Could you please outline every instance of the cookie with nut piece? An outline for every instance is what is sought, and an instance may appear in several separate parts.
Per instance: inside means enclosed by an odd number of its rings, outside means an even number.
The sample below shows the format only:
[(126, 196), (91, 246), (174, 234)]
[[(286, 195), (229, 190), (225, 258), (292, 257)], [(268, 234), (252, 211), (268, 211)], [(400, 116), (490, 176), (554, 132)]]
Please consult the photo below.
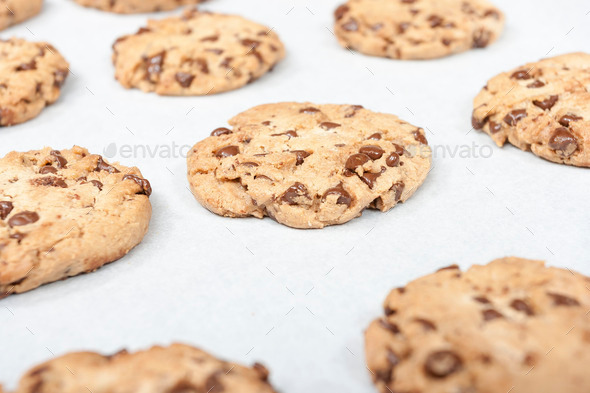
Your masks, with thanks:
[(130, 353), (124, 350), (112, 355), (105, 356), (94, 352), (84, 352), (70, 353), (50, 360), (33, 368), (22, 377), (17, 388), (13, 393), (40, 393), (44, 392), (75, 393), (90, 391), (94, 393), (126, 393), (131, 392), (154, 393), (194, 393), (198, 392), (253, 393), (276, 393), (269, 382), (269, 371), (262, 365), (256, 362), (251, 368), (219, 359), (204, 351), (185, 344), (173, 344), (167, 347), (156, 346), (147, 350)]
[(407, 200), (425, 180), (431, 165), (431, 152), (422, 129), (399, 119), (393, 115), (373, 112), (356, 105), (321, 105), (288, 102), (258, 106), (239, 114), (229, 121), (232, 129), (223, 127), (212, 131), (211, 136), (193, 146), (188, 157), (188, 177), (193, 194), (200, 203), (215, 214), (231, 217), (270, 217), (287, 226), (298, 228), (322, 228), (329, 225), (341, 224), (361, 215), (365, 208), (379, 209), (384, 212)]
[(113, 62), (115, 66), (115, 78), (126, 88), (138, 88), (146, 92), (155, 92), (161, 95), (206, 95), (236, 89), (254, 81), (272, 69), (285, 56), (285, 49), (277, 34), (269, 28), (238, 16), (217, 14), (190, 9), (180, 17), (173, 17), (161, 20), (150, 20), (146, 28), (141, 28), (137, 33), (119, 38), (113, 46)]
[(8, 126), (22, 123), (35, 117), (47, 106), (52, 104), (59, 98), (62, 86), (69, 72), (68, 63), (54, 46), (44, 42), (31, 42), (15, 38), (0, 41), (0, 126)]
[(36, 15), (41, 11), (43, 0), (2, 0), (0, 3), (0, 30), (3, 30), (9, 27), (22, 22)]
[(502, 12), (487, 0), (349, 0), (336, 9), (334, 33), (342, 46), (369, 55), (408, 60), (437, 58), (465, 51), (474, 48), (483, 48), (497, 40), (503, 30), (504, 18)]
[(202, 3), (207, 0), (74, 0), (79, 4), (86, 7), (94, 8), (105, 11), (123, 14), (143, 13), (163, 11), (173, 10), (180, 7)]
[(472, 119), (473, 128), (484, 131), (501, 147), (507, 142), (525, 151), (530, 151), (540, 157), (553, 162), (583, 167), (590, 167), (590, 93), (587, 88), (590, 84), (590, 53), (571, 53), (530, 63), (498, 75), (491, 79), (475, 98)]
[(98, 269), (105, 264), (121, 258), (140, 242), (147, 231), (151, 213), (151, 205), (148, 198), (152, 191), (150, 184), (135, 167), (130, 168), (117, 164), (110, 164), (98, 155), (91, 154), (84, 148), (75, 146), (71, 149), (58, 151), (50, 148), (26, 152), (12, 152), (0, 159), (0, 298), (13, 294), (31, 290), (41, 285)]
[(366, 333), (366, 362), (376, 386), (381, 393), (400, 392), (419, 392), (438, 393), (461, 392), (493, 393), (513, 391), (523, 393), (555, 392), (584, 393), (590, 391), (590, 374), (586, 371), (590, 360), (590, 303), (589, 278), (568, 269), (546, 267), (544, 262), (511, 257), (494, 260), (485, 266), (476, 265), (463, 272), (455, 265), (444, 268), (433, 274), (425, 276), (390, 292), (384, 304), (384, 315), (370, 325)]

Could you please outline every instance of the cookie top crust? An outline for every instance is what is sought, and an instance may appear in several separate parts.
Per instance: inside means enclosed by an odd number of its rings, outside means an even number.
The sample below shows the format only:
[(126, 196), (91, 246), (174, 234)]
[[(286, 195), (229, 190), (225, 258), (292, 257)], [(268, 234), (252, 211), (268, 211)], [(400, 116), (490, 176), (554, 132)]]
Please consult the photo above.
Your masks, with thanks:
[(104, 264), (120, 258), (141, 241), (147, 229), (151, 213), (151, 207), (148, 197), (151, 192), (151, 186), (136, 167), (130, 168), (117, 164), (109, 164), (101, 156), (91, 154), (85, 149), (76, 146), (71, 149), (58, 151), (50, 148), (26, 152), (11, 152), (0, 160), (0, 297), (33, 289), (43, 284), (97, 269)]
[(570, 393), (582, 393), (590, 390), (590, 375), (586, 372), (590, 359), (590, 290), (590, 278), (569, 270), (545, 267), (543, 262), (510, 257), (496, 260), (484, 266), (474, 266), (462, 273), (455, 265), (416, 280), (391, 292), (384, 303), (384, 315), (370, 325), (366, 333), (366, 361), (380, 392), (427, 392), (432, 393), (465, 392), (492, 393), (513, 391), (525, 393), (566, 391)]
[(79, 4), (83, 6), (99, 9), (103, 11), (118, 13), (123, 14), (143, 13), (165, 11), (173, 10), (182, 6), (198, 4), (207, 1), (205, 0), (74, 0)]
[(68, 63), (52, 45), (44, 42), (29, 42), (22, 39), (13, 38), (6, 40), (0, 40), (0, 126), (8, 126), (21, 123), (36, 117), (45, 107), (55, 102), (59, 97), (61, 88), (69, 72)]
[(192, 9), (185, 12), (182, 17), (175, 17), (159, 20), (149, 20), (147, 28), (142, 28), (135, 34), (119, 38), (113, 46), (114, 51), (113, 58), (116, 79), (126, 88), (136, 87), (146, 92), (155, 92), (162, 95), (206, 95), (236, 89), (254, 81), (273, 68), (285, 56), (285, 50), (276, 33), (267, 27), (234, 15), (213, 14)]
[(370, 55), (408, 60), (415, 59), (429, 59), (441, 57), (475, 48), (483, 48), (496, 41), (503, 29), (504, 21), (503, 13), (487, 0), (349, 0), (335, 10), (335, 35), (342, 46)]
[(22, 22), (36, 15), (41, 11), (43, 0), (0, 0), (0, 30), (3, 30), (11, 26)]
[(198, 392), (253, 393), (277, 393), (268, 382), (269, 371), (257, 362), (250, 368), (221, 360), (199, 349), (184, 344), (173, 344), (168, 347), (154, 347), (148, 350), (131, 353), (125, 351), (109, 356), (105, 356), (91, 352), (72, 353), (53, 359), (34, 368), (24, 375), (15, 393), (77, 393), (90, 390), (94, 393), (126, 393), (131, 392), (154, 393), (194, 393)]
[(430, 168), (431, 152), (422, 129), (403, 121), (392, 115), (372, 112), (357, 105), (322, 105), (289, 102), (257, 106), (236, 116), (229, 122), (233, 129), (220, 128), (213, 131), (212, 135), (194, 146), (188, 156), (188, 178), (194, 195), (206, 208), (218, 214), (232, 217), (269, 216), (281, 223), (296, 228), (321, 228), (328, 225), (344, 223), (360, 215), (365, 208), (374, 208), (385, 211), (408, 199), (423, 182)]
[(571, 53), (530, 63), (500, 74), (489, 80), (487, 84), (475, 98), (472, 120), (473, 128), (485, 131), (500, 147), (508, 142), (525, 151), (531, 151), (538, 156), (553, 162), (590, 168), (590, 53)]

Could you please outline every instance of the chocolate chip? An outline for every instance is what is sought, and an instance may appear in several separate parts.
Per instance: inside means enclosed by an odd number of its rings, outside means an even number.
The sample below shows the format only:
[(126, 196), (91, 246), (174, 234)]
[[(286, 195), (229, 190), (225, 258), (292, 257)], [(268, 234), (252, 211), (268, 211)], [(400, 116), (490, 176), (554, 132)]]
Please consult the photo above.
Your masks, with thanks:
[(224, 387), (221, 383), (218, 378), (219, 371), (215, 372), (208, 377), (205, 382), (205, 387), (204, 391), (208, 393), (220, 393), (225, 391)]
[(189, 73), (183, 72), (178, 72), (174, 75), (176, 80), (182, 87), (186, 88), (190, 87), (192, 83), (195, 78), (195, 75)]
[(553, 299), (553, 305), (556, 306), (565, 306), (569, 307), (574, 306), (580, 306), (580, 305), (579, 301), (573, 298), (561, 294), (549, 292), (546, 294)]
[(150, 57), (144, 58), (144, 62), (146, 67), (146, 79), (154, 81), (152, 77), (154, 77), (157, 79), (159, 75), (162, 71), (163, 64), (166, 53), (166, 51), (162, 51)]
[(66, 168), (67, 164), (68, 161), (62, 156), (60, 151), (54, 150), (53, 149), (50, 153), (56, 160), (58, 169), (59, 168)]
[(210, 135), (213, 136), (218, 136), (232, 134), (232, 131), (227, 128), (221, 127), (212, 131)]
[(394, 183), (390, 189), (390, 191), (394, 191), (395, 193), (395, 201), (398, 202), (401, 198), (403, 191), (405, 187), (405, 183), (403, 181), (399, 181), (399, 182)]
[(335, 10), (334, 15), (336, 20), (340, 20), (349, 10), (349, 7), (346, 5), (341, 5)]
[(341, 204), (345, 205), (349, 207), (351, 204), (352, 199), (350, 194), (344, 189), (342, 183), (337, 186), (329, 189), (323, 194), (322, 198), (322, 202), (325, 202), (328, 196), (332, 195), (336, 195), (338, 198), (336, 202), (337, 204)]
[(493, 134), (494, 134), (500, 131), (502, 127), (500, 123), (496, 123), (496, 122), (491, 121), (487, 124), (489, 124), (489, 131)]
[(572, 155), (578, 148), (578, 143), (576, 138), (573, 133), (566, 128), (560, 127), (553, 132), (549, 140), (548, 144), (550, 148), (554, 150), (560, 155), (564, 157), (568, 157)]
[(239, 148), (238, 146), (230, 145), (232, 146), (227, 146), (220, 149), (215, 152), (215, 156), (218, 158), (224, 158), (234, 156), (240, 153)]
[(39, 215), (35, 212), (28, 211), (25, 211), (15, 214), (9, 219), (8, 223), (10, 227), (21, 226), (28, 225), (34, 223), (39, 220)]
[(328, 130), (339, 127), (342, 125), (337, 123), (331, 122), (322, 122), (321, 124), (320, 122), (320, 127), (326, 130)]
[(63, 85), (68, 75), (68, 70), (66, 69), (59, 69), (61, 70), (57, 70), (53, 73), (54, 77), (54, 81), (53, 85), (57, 88), (61, 88)]
[(443, 22), (443, 20), (440, 16), (436, 15), (432, 15), (428, 17), (428, 19), (431, 28), (435, 28), (441, 26)]
[(400, 156), (402, 156), (403, 155), (405, 151), (403, 147), (397, 144), (393, 143), (394, 148), (396, 153)]
[(529, 316), (535, 315), (532, 309), (528, 304), (526, 301), (520, 299), (516, 299), (511, 302), (510, 307), (517, 311), (521, 312), (525, 312), (524, 313)]
[(386, 161), (386, 165), (390, 167), (396, 167), (399, 165), (400, 161), (400, 156), (396, 152), (392, 152), (387, 158)]
[(50, 174), (55, 174), (58, 172), (57, 169), (52, 166), (44, 166), (39, 170), (39, 174), (47, 174), (52, 173)]
[(488, 309), (483, 311), (482, 312), (482, 316), (483, 314), (484, 321), (488, 321), (504, 317), (501, 313), (493, 309)]
[(249, 39), (242, 39), (241, 42), (242, 45), (251, 49), (251, 50), (257, 48), (261, 43), (260, 41)]
[(347, 22), (342, 24), (341, 26), (343, 30), (348, 31), (357, 31), (358, 29), (358, 24), (356, 20), (355, 19), (351, 19)]
[(97, 165), (95, 169), (95, 171), (106, 171), (112, 174), (113, 173), (119, 173), (120, 171), (113, 166), (112, 166), (108, 164), (103, 160), (101, 156), (100, 155), (97, 161)]
[(387, 365), (384, 369), (380, 369), (376, 370), (375, 375), (375, 379), (378, 381), (382, 381), (386, 384), (389, 384), (393, 379), (393, 372), (395, 367), (400, 363), (400, 359), (391, 349), (387, 349), (386, 357)]
[(517, 110), (513, 110), (507, 114), (504, 118), (504, 122), (511, 126), (515, 126), (519, 121), (527, 116), (527, 113), (525, 109), (515, 109)]
[(540, 88), (544, 86), (546, 84), (539, 80), (535, 80), (535, 81), (527, 85), (527, 88)]
[(397, 312), (397, 310), (396, 309), (392, 309), (390, 306), (386, 305), (385, 307), (384, 305), (384, 313), (386, 316), (390, 316), (396, 314)]
[(428, 144), (427, 140), (424, 135), (419, 131), (421, 130), (417, 130), (413, 132), (414, 139), (420, 143), (426, 145)]
[(68, 187), (64, 180), (55, 176), (48, 176), (46, 177), (38, 178), (30, 181), (32, 184), (40, 186), (48, 186), (55, 187), (66, 188)]
[(317, 108), (313, 107), (307, 107), (299, 110), (300, 113), (312, 114), (320, 112), (321, 111)]
[(309, 199), (306, 187), (302, 183), (296, 182), (285, 191), (281, 198), (282, 201), (287, 203), (290, 205), (295, 205), (299, 204), (294, 199), (300, 197), (305, 197)]
[(570, 123), (571, 122), (581, 120), (583, 120), (583, 118), (574, 114), (568, 113), (560, 118), (559, 121), (560, 124), (565, 127), (569, 127)]
[(397, 324), (387, 321), (389, 320), (384, 319), (380, 319), (379, 322), (379, 323), (384, 329), (389, 331), (394, 334), (398, 334), (401, 332)]
[(439, 272), (449, 270), (460, 270), (460, 268), (457, 264), (453, 264), (439, 269), (436, 271)]
[(472, 127), (477, 130), (478, 130), (482, 129), (485, 124), (487, 120), (487, 118), (482, 120), (480, 120), (473, 115), (472, 114), (471, 124), (472, 122)]
[(149, 197), (152, 193), (152, 189), (150, 184), (148, 180), (132, 174), (129, 174), (124, 176), (122, 180), (132, 180), (142, 188), (142, 193)]
[(283, 133), (271, 134), (271, 136), (285, 136), (289, 137), (289, 139), (294, 137), (298, 137), (298, 136), (297, 132), (293, 130), (290, 130)]
[(532, 78), (532, 77), (529, 73), (529, 71), (521, 70), (514, 72), (511, 76), (511, 78), (521, 80), (527, 80)]
[(384, 151), (381, 147), (374, 145), (366, 145), (368, 146), (364, 146), (359, 149), (359, 153), (364, 154), (365, 154), (372, 160), (376, 160), (381, 158), (384, 153)]
[(353, 172), (356, 172), (357, 167), (361, 167), (370, 160), (370, 158), (367, 154), (358, 153), (350, 156), (347, 160), (345, 164), (345, 168)]
[(0, 201), (0, 219), (5, 220), (6, 218), (10, 213), (13, 209), (13, 205), (12, 202), (8, 201)]
[(240, 163), (240, 165), (248, 167), (258, 167), (259, 165), (258, 163), (252, 162), (244, 162)]
[(446, 350), (442, 350), (431, 353), (427, 358), (424, 367), (426, 374), (434, 378), (445, 378), (461, 369), (462, 365), (462, 361), (460, 357), (452, 351)]
[(293, 153), (296, 155), (296, 166), (302, 165), (304, 162), (305, 158), (306, 158), (312, 154), (308, 152), (303, 150), (294, 150), (290, 152)]
[(268, 369), (263, 365), (257, 362), (255, 363), (254, 363), (252, 367), (257, 373), (262, 381), (267, 381), (270, 373)]
[(371, 135), (366, 139), (376, 140), (380, 140), (382, 139), (382, 135), (379, 133), (375, 133)]
[(349, 118), (354, 117), (359, 110), (364, 109), (363, 106), (359, 105), (351, 105), (348, 112), (345, 116), (345, 118)]
[(488, 298), (487, 298), (484, 296), (478, 296), (473, 298), (474, 300), (482, 304), (491, 304), (491, 303)]
[(34, 59), (27, 63), (21, 63), (18, 67), (17, 65), (16, 71), (21, 71), (36, 70), (36, 68), (37, 68), (35, 59)]
[(204, 37), (199, 41), (204, 42), (215, 42), (219, 39), (219, 35), (213, 35), (211, 36)]
[(544, 110), (549, 110), (555, 105), (558, 100), (558, 96), (557, 95), (553, 95), (546, 98), (548, 99), (542, 100), (533, 100), (533, 104), (538, 107)]
[(360, 176), (360, 180), (364, 182), (370, 189), (373, 189), (377, 179), (381, 174), (382, 173), (371, 173), (367, 172)]
[(491, 37), (491, 32), (488, 31), (483, 29), (480, 29), (474, 33), (473, 40), (473, 47), (476, 48), (482, 48), (487, 47), (490, 41)]

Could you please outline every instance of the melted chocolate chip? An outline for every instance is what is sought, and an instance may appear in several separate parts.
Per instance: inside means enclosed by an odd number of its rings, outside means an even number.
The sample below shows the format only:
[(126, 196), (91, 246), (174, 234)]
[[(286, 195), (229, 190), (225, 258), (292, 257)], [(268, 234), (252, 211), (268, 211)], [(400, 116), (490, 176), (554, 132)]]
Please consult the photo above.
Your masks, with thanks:
[(539, 80), (535, 80), (535, 81), (527, 85), (527, 88), (540, 88), (546, 86), (544, 85), (546, 84)]
[(483, 317), (484, 321), (488, 321), (496, 319), (503, 318), (503, 315), (499, 312), (493, 309), (487, 309), (482, 312)]
[(399, 182), (394, 183), (390, 189), (390, 191), (394, 191), (395, 193), (395, 201), (398, 202), (401, 198), (403, 191), (405, 187), (405, 183), (403, 181), (399, 181)]
[(68, 161), (62, 156), (60, 151), (54, 150), (53, 149), (50, 153), (56, 160), (58, 169), (59, 168), (66, 168), (67, 164)]
[(162, 51), (150, 57), (144, 58), (144, 61), (146, 69), (146, 79), (151, 80), (157, 79), (162, 71), (162, 67), (163, 65), (166, 52)]
[(532, 309), (528, 304), (526, 301), (520, 299), (516, 299), (511, 302), (510, 307), (517, 311), (522, 312), (529, 316), (535, 315)]
[(547, 295), (553, 299), (553, 305), (556, 306), (565, 306), (569, 307), (574, 306), (580, 306), (580, 305), (579, 301), (575, 299), (561, 294), (548, 292)]
[(32, 184), (42, 186), (49, 186), (53, 187), (66, 188), (68, 187), (64, 180), (55, 176), (48, 176), (46, 177), (38, 178), (31, 181)]
[(90, 183), (91, 183), (96, 187), (100, 190), (98, 191), (102, 191), (103, 185), (104, 184), (97, 180), (91, 180)]
[(344, 189), (342, 183), (337, 186), (329, 189), (323, 194), (322, 198), (322, 202), (325, 202), (328, 196), (333, 195), (337, 196), (338, 198), (336, 202), (337, 204), (341, 204), (345, 205), (349, 207), (352, 201), (351, 195)]
[(299, 204), (295, 201), (295, 198), (302, 197), (310, 198), (308, 196), (307, 189), (302, 183), (296, 182), (286, 190), (282, 196), (280, 200), (290, 205), (295, 205)]
[(549, 140), (548, 144), (550, 148), (554, 150), (560, 155), (564, 157), (568, 157), (572, 155), (578, 148), (578, 142), (576, 138), (573, 133), (566, 128), (560, 127), (553, 132)]
[(364, 146), (359, 149), (359, 153), (364, 154), (365, 154), (372, 160), (376, 160), (380, 158), (381, 158), (384, 153), (384, 151), (381, 147), (374, 145), (366, 145), (368, 146)]
[(532, 78), (532, 77), (529, 73), (529, 71), (521, 70), (514, 72), (511, 76), (511, 78), (521, 80), (527, 80)]
[(379, 133), (375, 133), (371, 135), (366, 139), (376, 140), (380, 140), (382, 139), (382, 135)]
[(491, 304), (491, 303), (488, 298), (487, 298), (484, 296), (476, 296), (478, 297), (474, 297), (474, 300), (482, 304)]
[(58, 172), (57, 169), (52, 166), (44, 166), (39, 170), (39, 174), (55, 174)]
[(549, 110), (556, 104), (558, 100), (558, 96), (557, 95), (553, 95), (546, 98), (548, 99), (542, 100), (534, 100), (533, 103), (536, 106), (544, 110)]
[(515, 126), (518, 122), (527, 116), (527, 113), (525, 109), (515, 109), (517, 110), (513, 110), (507, 114), (504, 118), (504, 122), (511, 126)]
[(13, 209), (13, 203), (9, 201), (0, 201), (0, 219), (5, 220), (10, 213)]
[(152, 191), (151, 185), (147, 179), (141, 178), (137, 176), (132, 174), (129, 174), (124, 176), (122, 180), (132, 180), (142, 188), (142, 194), (144, 194), (149, 197), (151, 195)]
[(389, 331), (394, 334), (398, 334), (401, 332), (397, 324), (396, 324), (385, 319), (381, 319), (380, 318), (379, 323), (384, 329)]
[(195, 78), (195, 75), (189, 73), (183, 72), (177, 72), (175, 75), (175, 79), (183, 88), (187, 88), (191, 86), (192, 83)]
[(502, 124), (491, 121), (487, 124), (489, 124), (489, 131), (493, 134), (497, 133), (497, 132), (501, 131), (501, 125)]
[(17, 65), (16, 71), (21, 71), (36, 70), (37, 68), (35, 59), (34, 59), (27, 63), (23, 63), (18, 66)]
[(321, 111), (317, 108), (313, 107), (307, 107), (299, 110), (300, 113), (312, 114), (320, 112)]
[(308, 152), (303, 150), (294, 150), (290, 152), (293, 153), (296, 155), (296, 166), (302, 165), (304, 162), (305, 158), (306, 158), (312, 154)]
[(337, 123), (331, 122), (322, 122), (321, 124), (320, 122), (320, 127), (326, 130), (328, 130), (339, 127), (342, 125)]
[(472, 127), (477, 130), (478, 130), (482, 129), (485, 124), (487, 120), (487, 118), (482, 120), (480, 120), (473, 115), (472, 114), (471, 124), (472, 122)]
[(97, 161), (97, 165), (95, 169), (95, 171), (106, 171), (112, 174), (113, 173), (119, 173), (120, 171), (113, 166), (110, 165), (105, 162), (101, 156), (100, 155)]
[(289, 137), (289, 139), (294, 137), (298, 137), (298, 136), (297, 132), (293, 130), (290, 130), (283, 133), (271, 134), (271, 136), (285, 136)]
[(215, 152), (215, 156), (218, 158), (224, 158), (234, 156), (240, 153), (239, 148), (240, 147), (236, 146), (230, 145), (232, 146), (227, 146), (220, 149)]
[(427, 375), (434, 378), (445, 378), (461, 369), (462, 365), (462, 361), (460, 357), (452, 351), (446, 350), (440, 350), (442, 351), (433, 352), (428, 356), (424, 365), (424, 369)]
[(394, 148), (396, 153), (400, 156), (402, 156), (403, 155), (405, 151), (403, 147), (397, 144), (393, 143)]
[(39, 215), (35, 212), (28, 211), (24, 211), (13, 215), (9, 220), (8, 223), (10, 227), (21, 226), (28, 225), (34, 223), (40, 219)]
[(359, 154), (354, 154), (349, 157), (346, 162), (345, 167), (347, 169), (353, 172), (355, 172), (358, 167), (360, 167), (369, 161), (370, 161), (370, 157), (366, 154), (358, 153)]
[(336, 19), (336, 20), (340, 20), (349, 10), (349, 7), (346, 5), (341, 5), (335, 10), (334, 15)]
[(371, 173), (367, 172), (360, 176), (360, 180), (364, 182), (370, 189), (373, 189), (377, 179), (381, 174), (382, 173)]
[(568, 113), (560, 118), (559, 121), (560, 124), (565, 127), (569, 127), (570, 123), (570, 122), (574, 122), (579, 120), (583, 120), (583, 118), (574, 114), (572, 114)]
[(213, 136), (218, 136), (232, 134), (232, 131), (227, 128), (221, 127), (212, 131), (210, 135)]
[(428, 144), (426, 137), (418, 130), (417, 130), (413, 132), (414, 139), (420, 143), (426, 145)]
[(390, 167), (396, 167), (399, 165), (400, 161), (400, 156), (396, 152), (392, 152), (387, 158), (386, 161), (386, 165)]

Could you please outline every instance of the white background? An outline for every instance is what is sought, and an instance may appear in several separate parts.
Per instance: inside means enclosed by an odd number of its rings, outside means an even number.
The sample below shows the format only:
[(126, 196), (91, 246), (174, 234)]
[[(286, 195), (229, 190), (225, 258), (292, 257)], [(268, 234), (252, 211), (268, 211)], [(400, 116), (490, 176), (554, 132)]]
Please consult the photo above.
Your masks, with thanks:
[[(323, 392), (374, 392), (363, 357), (363, 329), (381, 313), (381, 304), (390, 289), (443, 266), (458, 262), (463, 268), (508, 255), (534, 258), (590, 274), (590, 259), (588, 255), (590, 170), (553, 164), (510, 146), (498, 149), (485, 134), (469, 129), (473, 98), (488, 79), (499, 72), (545, 56), (590, 49), (590, 4), (584, 0), (495, 0), (508, 16), (502, 39), (488, 48), (433, 61), (407, 62), (368, 57), (341, 49), (332, 34), (332, 13), (340, 0), (303, 1), (281, 0), (213, 0), (202, 8), (213, 11), (236, 13), (275, 28), (287, 47), (288, 57), (268, 75), (240, 90), (214, 96), (181, 98), (165, 97), (124, 89), (114, 80), (110, 46), (118, 36), (136, 31), (149, 15), (120, 16), (83, 8), (68, 0), (47, 0), (42, 15), (1, 33), (0, 37), (16, 36), (52, 42), (70, 62), (72, 73), (65, 84), (60, 100), (31, 122), (0, 130), (0, 153), (37, 149), (47, 145), (61, 149), (77, 144), (129, 166), (136, 165), (153, 184), (151, 229), (141, 244), (126, 257), (91, 274), (69, 279), (0, 301), (0, 381), (14, 389), (20, 375), (35, 364), (72, 350), (92, 350), (108, 353), (127, 348), (134, 350), (177, 341), (193, 344), (224, 358), (247, 364), (259, 359), (271, 369), (272, 383), (284, 393)], [(267, 219), (229, 219), (210, 214), (195, 201), (187, 188), (185, 158), (167, 156), (171, 145), (190, 146), (243, 110), (257, 104), (287, 100), (364, 105), (371, 110), (394, 113), (416, 125), (427, 127), (427, 138), (435, 150), (434, 169), (413, 198), (388, 213), (370, 212), (344, 225), (318, 230), (294, 230)], [(453, 156), (452, 151), (474, 145), (470, 157)], [(124, 145), (136, 150), (134, 156), (120, 154)], [(155, 155), (144, 154), (140, 147), (150, 148)]]

